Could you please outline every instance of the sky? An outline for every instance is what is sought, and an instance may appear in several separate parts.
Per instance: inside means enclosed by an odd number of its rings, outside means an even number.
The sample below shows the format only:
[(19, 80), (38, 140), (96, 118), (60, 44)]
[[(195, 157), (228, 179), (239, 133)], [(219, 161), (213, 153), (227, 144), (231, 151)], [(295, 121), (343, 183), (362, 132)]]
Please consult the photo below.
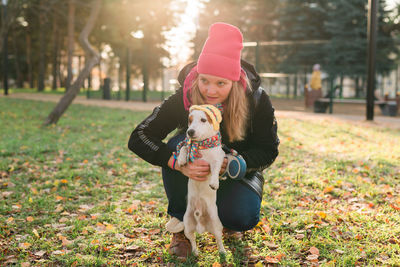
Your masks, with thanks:
[(164, 59), (167, 66), (173, 66), (183, 64), (187, 62), (193, 52), (193, 45), (191, 42), (195, 35), (197, 26), (197, 19), (199, 15), (199, 11), (202, 6), (202, 0), (179, 0), (176, 4), (185, 4), (186, 6), (184, 13), (180, 16), (178, 26), (173, 28), (169, 31), (165, 33), (167, 40), (165, 49), (166, 48), (169, 52), (172, 58), (168, 59)]
[(387, 4), (388, 4), (388, 8), (392, 8), (396, 6), (396, 4), (400, 3), (400, 1), (398, 0), (386, 0)]

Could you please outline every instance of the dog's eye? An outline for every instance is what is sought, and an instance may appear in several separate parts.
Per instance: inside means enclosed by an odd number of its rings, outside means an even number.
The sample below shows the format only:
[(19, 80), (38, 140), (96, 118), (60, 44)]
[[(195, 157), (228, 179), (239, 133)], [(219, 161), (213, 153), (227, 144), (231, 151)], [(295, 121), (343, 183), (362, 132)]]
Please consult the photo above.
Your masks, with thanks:
[(205, 118), (201, 118), (201, 122), (203, 122), (203, 123), (207, 121)]

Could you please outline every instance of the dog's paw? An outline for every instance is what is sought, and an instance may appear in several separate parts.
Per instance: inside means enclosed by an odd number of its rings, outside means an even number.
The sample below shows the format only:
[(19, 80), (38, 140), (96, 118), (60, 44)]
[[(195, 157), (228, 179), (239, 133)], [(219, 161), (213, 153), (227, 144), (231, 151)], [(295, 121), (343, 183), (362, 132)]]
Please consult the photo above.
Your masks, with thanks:
[(198, 257), (199, 253), (197, 249), (198, 248), (192, 250), (192, 254), (197, 257)]
[(219, 188), (219, 182), (213, 182), (215, 183), (210, 183), (209, 185), (211, 189), (216, 190)]
[(223, 249), (219, 249), (219, 253), (226, 255), (225, 254), (227, 253), (225, 249), (226, 248), (221, 248)]

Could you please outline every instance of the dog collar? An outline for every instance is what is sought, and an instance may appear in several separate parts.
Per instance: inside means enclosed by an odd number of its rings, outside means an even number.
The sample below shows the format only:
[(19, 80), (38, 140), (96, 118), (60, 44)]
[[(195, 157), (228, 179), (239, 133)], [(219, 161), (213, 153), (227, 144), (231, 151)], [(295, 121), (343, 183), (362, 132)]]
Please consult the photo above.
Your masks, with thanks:
[(209, 138), (200, 141), (196, 141), (192, 140), (187, 137), (177, 145), (177, 149), (176, 156), (178, 156), (180, 152), (180, 149), (184, 146), (188, 146), (189, 150), (188, 151), (188, 157), (187, 162), (194, 162), (194, 160), (200, 158), (199, 156), (200, 156), (199, 150), (202, 150), (216, 147), (221, 145), (221, 140), (222, 138), (219, 132), (217, 134)]

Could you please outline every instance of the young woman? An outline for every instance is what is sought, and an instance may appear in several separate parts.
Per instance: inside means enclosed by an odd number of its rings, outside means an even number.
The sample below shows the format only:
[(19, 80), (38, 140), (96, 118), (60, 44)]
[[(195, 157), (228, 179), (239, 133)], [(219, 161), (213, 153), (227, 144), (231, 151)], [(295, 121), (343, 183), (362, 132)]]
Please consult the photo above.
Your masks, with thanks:
[[(178, 79), (182, 87), (173, 95), (167, 99), (159, 106), (154, 109), (153, 113), (140, 123), (132, 133), (128, 145), (129, 149), (148, 162), (162, 167), (163, 182), (169, 203), (168, 208), (168, 213), (173, 219), (182, 221), (186, 208), (187, 183), (189, 179), (204, 181), (209, 173), (209, 164), (200, 158), (179, 168), (175, 161), (173, 155), (178, 143), (185, 138), (188, 121), (188, 111), (191, 105), (198, 104), (209, 104), (222, 105), (223, 111), (223, 119), (220, 127), (223, 145), (237, 152), (236, 158), (247, 167), (244, 177), (240, 179), (227, 179), (220, 182), (220, 186), (217, 192), (217, 204), (219, 217), (225, 228), (234, 231), (246, 231), (258, 225), (264, 180), (261, 171), (272, 164), (278, 154), (279, 139), (277, 135), (277, 126), (272, 105), (265, 91), (260, 87), (261, 81), (253, 66), (239, 58), (243, 47), (242, 35), (239, 29), (234, 26), (223, 23), (214, 23), (209, 30), (209, 34), (197, 62), (192, 63), (183, 68), (179, 75)], [(170, 253), (179, 256), (185, 256), (191, 253), (190, 244), (181, 232), (173, 235), (170, 247)], [(167, 144), (163, 142), (167, 135), (178, 128), (174, 137), (169, 140)], [(221, 172), (222, 174), (230, 163), (225, 158)]]

